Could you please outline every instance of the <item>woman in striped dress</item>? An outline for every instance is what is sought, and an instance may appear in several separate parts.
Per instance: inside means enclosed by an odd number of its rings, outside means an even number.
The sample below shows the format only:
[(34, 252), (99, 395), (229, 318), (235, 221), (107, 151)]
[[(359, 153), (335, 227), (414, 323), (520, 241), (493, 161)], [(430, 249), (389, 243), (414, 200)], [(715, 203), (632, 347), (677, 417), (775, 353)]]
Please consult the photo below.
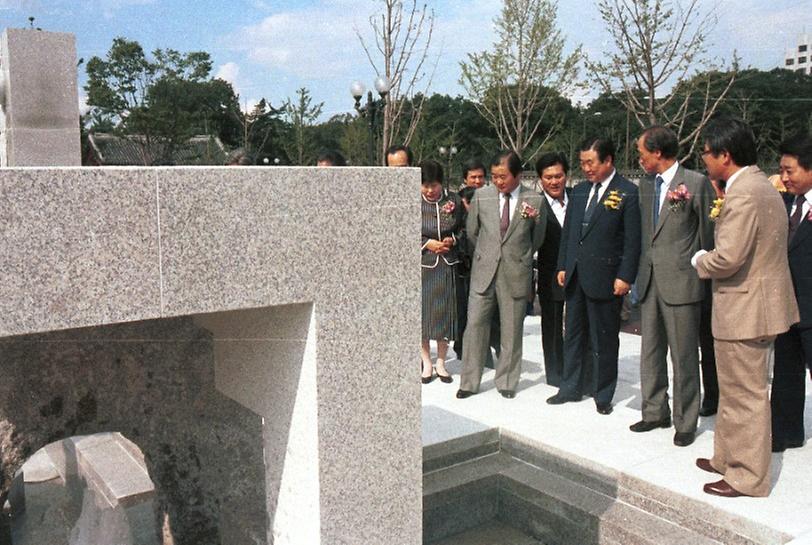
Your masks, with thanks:
[(457, 339), (461, 333), (458, 329), (456, 294), (456, 267), (459, 260), (457, 241), (463, 223), (464, 209), (457, 194), (446, 194), (443, 189), (443, 171), (441, 165), (434, 161), (425, 161), (420, 165), (422, 178), (421, 191), (422, 218), (421, 229), (422, 256), (421, 260), (422, 276), (422, 336), (421, 351), (422, 381), (425, 385), (434, 378), (434, 366), (431, 360), (429, 342), (434, 339), (437, 344), (436, 372), (441, 381), (448, 383), (452, 382), (451, 376), (445, 368), (445, 361), (449, 341)]

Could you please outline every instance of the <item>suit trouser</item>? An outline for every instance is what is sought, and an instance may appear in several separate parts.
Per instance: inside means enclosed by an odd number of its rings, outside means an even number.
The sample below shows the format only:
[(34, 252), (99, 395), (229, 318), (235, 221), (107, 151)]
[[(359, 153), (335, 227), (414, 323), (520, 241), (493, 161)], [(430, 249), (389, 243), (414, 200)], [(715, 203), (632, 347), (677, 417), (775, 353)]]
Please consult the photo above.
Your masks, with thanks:
[(526, 308), (526, 293), (514, 298), (512, 294), (513, 288), (501, 272), (499, 267), (491, 283), (483, 293), (478, 293), (471, 288), (468, 305), (468, 321), (464, 335), (463, 369), (460, 380), (460, 389), (478, 393), (485, 361), (490, 350), (489, 343), (491, 335), (491, 318), (498, 309), (500, 330), (500, 351), (496, 365), (494, 382), (498, 390), (516, 390), (519, 380), (521, 368), (523, 325)]
[(771, 451), (770, 428), (770, 405), (767, 386), (768, 358), (770, 344), (774, 337), (770, 336), (754, 340), (734, 341), (715, 340), (715, 346), (720, 395), (714, 437), (714, 453), (710, 464), (724, 476), (724, 480), (737, 491), (754, 496), (768, 496), (770, 489), (770, 470)]
[(582, 288), (576, 270), (575, 277), (569, 281), (566, 298), (566, 335), (564, 341), (564, 362), (560, 392), (565, 397), (576, 398), (582, 394), (581, 387), (582, 366), (584, 361), (584, 353), (588, 344), (592, 350), (592, 389), (596, 404), (611, 403), (617, 384), (621, 297), (613, 297), (609, 299), (594, 299), (587, 297)]
[(563, 314), (564, 302), (552, 300), (548, 297), (539, 297), (541, 316), (541, 336), (546, 380), (547, 384), (558, 387), (560, 383), (563, 369)]
[(669, 305), (661, 297), (653, 274), (646, 295), (641, 305), (642, 335), (640, 369), (642, 398), (642, 417), (646, 422), (666, 419), (670, 415), (668, 399), (668, 370), (667, 355), (670, 348), (673, 369), (673, 416), (675, 431), (684, 433), (696, 431), (700, 402), (700, 379), (699, 372), (698, 339), (700, 316), (700, 302), (681, 305)]
[(792, 442), (803, 443), (805, 436), (803, 420), (805, 397), (806, 368), (812, 367), (812, 328), (799, 328), (794, 326), (788, 331), (778, 336), (775, 341), (775, 363), (771, 395), (772, 433), (773, 442)]
[(705, 298), (701, 304), (701, 308), (699, 332), (699, 340), (701, 352), (701, 366), (702, 384), (704, 392), (704, 398), (702, 402), (702, 407), (717, 408), (719, 393), (714, 346), (714, 340), (712, 334), (712, 296), (709, 290), (706, 290)]

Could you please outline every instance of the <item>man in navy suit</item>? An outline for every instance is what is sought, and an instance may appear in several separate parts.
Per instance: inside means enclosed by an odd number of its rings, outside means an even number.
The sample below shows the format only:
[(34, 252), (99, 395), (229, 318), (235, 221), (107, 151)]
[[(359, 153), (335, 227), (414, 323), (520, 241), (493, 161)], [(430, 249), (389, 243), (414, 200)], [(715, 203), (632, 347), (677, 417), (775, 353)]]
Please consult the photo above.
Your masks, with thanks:
[(579, 386), (584, 350), (589, 343), (592, 351), (593, 389), (597, 412), (604, 415), (610, 414), (617, 380), (621, 303), (636, 277), (641, 246), (640, 217), (637, 187), (617, 173), (614, 165), (615, 149), (612, 141), (602, 138), (588, 138), (580, 146), (580, 164), (587, 181), (581, 183), (572, 190), (563, 228), (557, 266), (557, 280), (566, 292), (566, 336), (564, 342), (564, 365), (559, 392), (547, 400), (550, 405), (580, 400), (582, 393)]
[(805, 370), (812, 367), (812, 210), (812, 138), (807, 135), (794, 138), (782, 143), (779, 149), (781, 154), (780, 167), (782, 181), (790, 194), (786, 200), (789, 218), (788, 259), (794, 290), (800, 313), (800, 322), (794, 325), (785, 333), (778, 335), (775, 341), (775, 364), (771, 395), (772, 437), (772, 452), (781, 452), (788, 448), (802, 447), (805, 437), (803, 419), (805, 395)]

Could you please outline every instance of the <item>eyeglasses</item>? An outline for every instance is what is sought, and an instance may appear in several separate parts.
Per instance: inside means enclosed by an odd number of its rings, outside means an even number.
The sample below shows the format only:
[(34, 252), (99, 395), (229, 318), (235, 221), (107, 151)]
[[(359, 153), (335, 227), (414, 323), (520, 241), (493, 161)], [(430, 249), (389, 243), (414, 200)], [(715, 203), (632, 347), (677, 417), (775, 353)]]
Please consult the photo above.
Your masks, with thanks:
[(704, 150), (699, 152), (699, 157), (702, 158), (707, 155), (713, 153), (712, 150)]

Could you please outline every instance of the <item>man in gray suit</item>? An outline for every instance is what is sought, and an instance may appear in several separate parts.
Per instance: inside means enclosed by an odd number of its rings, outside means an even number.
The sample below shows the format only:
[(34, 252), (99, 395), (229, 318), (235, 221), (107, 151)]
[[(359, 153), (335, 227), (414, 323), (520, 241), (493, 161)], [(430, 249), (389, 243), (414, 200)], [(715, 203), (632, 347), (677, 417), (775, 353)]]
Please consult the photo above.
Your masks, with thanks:
[(691, 266), (690, 259), (698, 250), (710, 250), (713, 245), (713, 225), (709, 216), (714, 194), (708, 177), (682, 167), (676, 159), (679, 149), (678, 139), (672, 130), (661, 126), (651, 126), (638, 138), (639, 163), (649, 175), (640, 181), (641, 239), (641, 256), (637, 280), (637, 287), (641, 302), (642, 341), (640, 367), (642, 398), (642, 420), (630, 426), (632, 432), (643, 432), (671, 426), (671, 413), (669, 409), (667, 353), (670, 347), (674, 379), (673, 419), (676, 431), (673, 441), (676, 446), (687, 446), (694, 442), (700, 403), (700, 384), (698, 350), (701, 305), (705, 292), (703, 284)]
[(523, 323), (525, 315), (527, 291), (532, 277), (533, 254), (543, 243), (547, 218), (540, 194), (519, 184), (523, 164), (515, 152), (507, 151), (499, 154), (491, 162), (492, 185), (477, 190), (471, 203), (465, 228), (473, 251), (467, 326), (464, 335), (463, 369), (457, 398), (464, 399), (478, 392), (489, 342), (492, 316), (498, 309), (501, 333), (500, 349), (494, 382), (502, 396), (509, 399), (514, 397), (521, 369)]

